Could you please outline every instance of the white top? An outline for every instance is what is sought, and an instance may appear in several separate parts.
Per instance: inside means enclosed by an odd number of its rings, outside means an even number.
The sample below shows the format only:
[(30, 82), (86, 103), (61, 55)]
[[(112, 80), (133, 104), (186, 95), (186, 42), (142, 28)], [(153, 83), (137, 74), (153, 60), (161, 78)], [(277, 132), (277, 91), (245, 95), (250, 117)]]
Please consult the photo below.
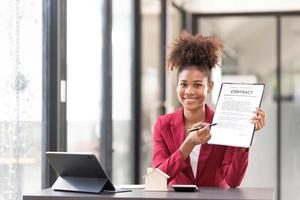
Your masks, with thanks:
[(198, 161), (201, 147), (200, 143), (199, 145), (196, 145), (190, 154), (190, 161), (193, 173), (195, 178), (196, 178), (198, 165)]

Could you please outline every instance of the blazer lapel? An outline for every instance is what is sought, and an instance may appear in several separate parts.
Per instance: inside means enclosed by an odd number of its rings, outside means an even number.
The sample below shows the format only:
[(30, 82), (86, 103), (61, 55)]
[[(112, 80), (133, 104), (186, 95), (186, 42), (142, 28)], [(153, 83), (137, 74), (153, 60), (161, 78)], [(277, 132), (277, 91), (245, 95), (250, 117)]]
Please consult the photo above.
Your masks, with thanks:
[[(197, 173), (197, 177), (196, 178), (197, 182), (199, 182), (199, 178), (201, 177), (205, 166), (205, 162), (208, 158), (209, 157), (211, 152), (213, 148), (213, 145), (207, 144), (203, 144), (202, 143), (201, 148), (198, 161)], [(205, 118), (206, 123), (211, 123), (213, 119), (214, 113), (207, 105), (205, 105), (206, 115), (206, 120)]]
[(176, 151), (180, 147), (183, 142), (185, 138), (184, 128), (183, 113), (183, 108), (179, 108), (174, 114), (172, 120), (170, 124), (172, 138), (174, 146), (174, 151)]
[(205, 164), (205, 162), (208, 158), (209, 157), (212, 150), (213, 146), (209, 144), (203, 144), (202, 143), (200, 152), (199, 157), (197, 171), (197, 175), (196, 179), (198, 183), (199, 178), (201, 177), (204, 170)]
[[(185, 132), (183, 116), (183, 109), (181, 106), (181, 108), (177, 110), (174, 114), (171, 124), (171, 131), (174, 147), (174, 151), (175, 151), (180, 148), (181, 144), (184, 142), (185, 138)], [(187, 167), (183, 170), (185, 170), (190, 180), (191, 180), (194, 184), (196, 180), (193, 174), (192, 168), (190, 162), (190, 158), (188, 157), (185, 161), (187, 165)]]

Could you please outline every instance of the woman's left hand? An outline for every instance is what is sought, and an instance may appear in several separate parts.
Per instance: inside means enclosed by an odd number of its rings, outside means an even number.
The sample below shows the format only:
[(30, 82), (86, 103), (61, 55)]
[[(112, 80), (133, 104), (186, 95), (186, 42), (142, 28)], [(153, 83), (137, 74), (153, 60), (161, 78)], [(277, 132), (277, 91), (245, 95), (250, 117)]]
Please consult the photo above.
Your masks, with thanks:
[(266, 115), (265, 111), (260, 108), (256, 108), (256, 111), (253, 112), (256, 113), (256, 116), (252, 117), (251, 120), (252, 123), (255, 124), (255, 130), (257, 131), (264, 127), (265, 125), (265, 121)]

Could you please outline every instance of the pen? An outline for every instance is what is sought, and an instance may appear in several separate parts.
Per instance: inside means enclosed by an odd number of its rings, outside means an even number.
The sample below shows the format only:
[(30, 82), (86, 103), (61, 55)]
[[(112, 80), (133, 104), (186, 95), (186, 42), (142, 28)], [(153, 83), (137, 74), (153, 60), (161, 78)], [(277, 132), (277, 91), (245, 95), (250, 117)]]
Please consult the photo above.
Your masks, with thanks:
[[(196, 128), (195, 128), (188, 130), (188, 134), (189, 133), (193, 131), (196, 131), (204, 127), (198, 127)], [(208, 126), (211, 126), (208, 128), (211, 128), (213, 126), (217, 125), (217, 123), (213, 123)]]

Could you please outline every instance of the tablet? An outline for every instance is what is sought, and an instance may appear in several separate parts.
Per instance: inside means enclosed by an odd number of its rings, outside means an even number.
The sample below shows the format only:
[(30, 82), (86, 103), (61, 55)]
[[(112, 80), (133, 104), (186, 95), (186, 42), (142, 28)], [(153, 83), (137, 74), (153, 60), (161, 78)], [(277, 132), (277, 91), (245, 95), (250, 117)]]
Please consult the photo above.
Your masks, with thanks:
[(198, 187), (195, 185), (172, 185), (172, 189), (173, 187), (174, 191), (179, 192), (194, 192), (198, 191)]
[(104, 191), (123, 192), (116, 189), (110, 180), (94, 154), (90, 153), (83, 153), (61, 152), (46, 152), (46, 156), (52, 166), (55, 170), (59, 176), (55, 182), (52, 187), (55, 190), (83, 192), (98, 193)]

